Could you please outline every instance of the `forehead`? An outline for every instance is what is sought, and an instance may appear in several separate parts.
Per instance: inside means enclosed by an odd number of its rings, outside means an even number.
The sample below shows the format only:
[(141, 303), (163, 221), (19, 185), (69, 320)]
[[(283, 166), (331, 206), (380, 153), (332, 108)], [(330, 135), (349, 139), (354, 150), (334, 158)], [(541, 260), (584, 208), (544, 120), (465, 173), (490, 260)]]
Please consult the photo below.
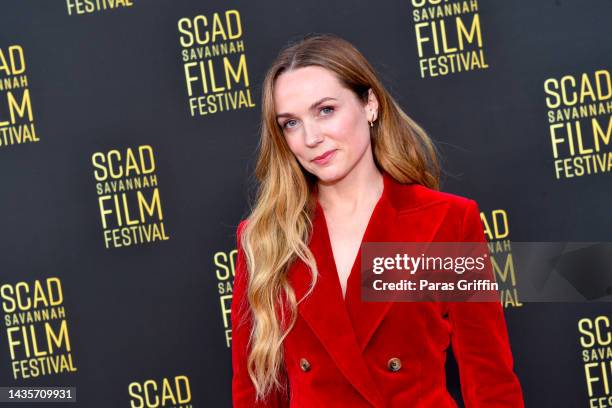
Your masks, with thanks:
[(337, 78), (334, 73), (324, 68), (316, 66), (309, 66), (282, 73), (275, 81), (273, 98), (276, 112), (296, 112), (307, 109), (310, 104), (323, 97), (334, 97), (340, 99), (347, 90), (342, 85)]

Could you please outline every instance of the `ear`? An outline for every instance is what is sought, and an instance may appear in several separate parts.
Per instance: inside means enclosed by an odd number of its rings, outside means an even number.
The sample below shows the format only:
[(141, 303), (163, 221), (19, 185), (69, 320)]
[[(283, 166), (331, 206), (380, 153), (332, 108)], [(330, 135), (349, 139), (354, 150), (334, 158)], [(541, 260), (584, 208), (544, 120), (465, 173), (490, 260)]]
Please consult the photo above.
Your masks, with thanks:
[(374, 121), (377, 119), (379, 106), (378, 100), (375, 94), (371, 88), (368, 91), (368, 100), (365, 106), (366, 114), (368, 121)]

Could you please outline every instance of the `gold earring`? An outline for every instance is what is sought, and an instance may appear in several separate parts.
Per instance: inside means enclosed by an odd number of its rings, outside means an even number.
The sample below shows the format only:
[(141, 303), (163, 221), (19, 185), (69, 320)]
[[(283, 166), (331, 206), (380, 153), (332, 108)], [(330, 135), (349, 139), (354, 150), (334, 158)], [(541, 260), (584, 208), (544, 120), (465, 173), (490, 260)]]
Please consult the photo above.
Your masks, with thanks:
[(373, 128), (373, 121), (368, 121), (371, 128)]

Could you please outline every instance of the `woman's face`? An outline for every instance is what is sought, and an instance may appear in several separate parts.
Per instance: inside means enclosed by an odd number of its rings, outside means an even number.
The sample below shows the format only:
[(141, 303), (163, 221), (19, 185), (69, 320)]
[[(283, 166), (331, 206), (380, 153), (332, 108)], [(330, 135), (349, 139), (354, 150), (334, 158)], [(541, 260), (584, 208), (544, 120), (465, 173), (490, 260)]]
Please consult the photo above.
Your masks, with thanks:
[[(281, 128), (290, 149), (304, 168), (324, 182), (340, 179), (358, 165), (372, 159), (369, 125), (367, 121), (376, 118), (378, 105), (376, 98), (370, 89), (368, 104), (363, 103), (351, 90), (344, 88), (332, 72), (324, 68), (316, 66), (310, 66), (283, 73), (275, 80), (274, 99), (277, 122)], [(319, 160), (314, 159), (331, 151), (326, 158)]]

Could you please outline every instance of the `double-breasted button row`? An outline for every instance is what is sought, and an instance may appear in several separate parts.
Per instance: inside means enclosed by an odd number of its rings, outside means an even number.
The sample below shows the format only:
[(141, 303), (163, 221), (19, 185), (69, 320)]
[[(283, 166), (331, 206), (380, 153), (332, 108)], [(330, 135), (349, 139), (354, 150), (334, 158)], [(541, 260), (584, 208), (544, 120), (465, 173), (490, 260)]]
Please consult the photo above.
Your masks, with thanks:
[(389, 358), (387, 365), (389, 371), (395, 372), (399, 371), (402, 365), (400, 358), (394, 357), (390, 359)]
[[(394, 358), (389, 359), (387, 363), (387, 367), (389, 371), (396, 372), (400, 370), (401, 369), (402, 363), (400, 359), (396, 357), (392, 357)], [(310, 371), (311, 367), (311, 365), (307, 359), (305, 358), (301, 358), (299, 362), (300, 367), (302, 371), (306, 372)]]
[(310, 365), (309, 361), (305, 358), (301, 358), (300, 361), (300, 367), (302, 370), (302, 371), (306, 372), (310, 371), (311, 366)]

